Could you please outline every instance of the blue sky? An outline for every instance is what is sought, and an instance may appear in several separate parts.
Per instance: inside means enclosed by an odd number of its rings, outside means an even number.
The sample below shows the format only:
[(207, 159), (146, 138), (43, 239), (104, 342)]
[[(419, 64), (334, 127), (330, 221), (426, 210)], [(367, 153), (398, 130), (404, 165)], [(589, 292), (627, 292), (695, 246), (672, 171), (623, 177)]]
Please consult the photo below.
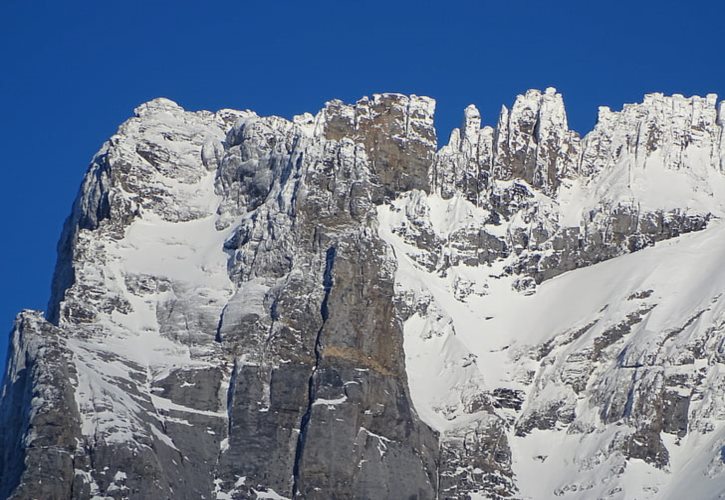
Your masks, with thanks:
[(527, 89), (554, 86), (563, 93), (572, 128), (584, 133), (593, 126), (599, 104), (617, 109), (649, 92), (725, 95), (725, 71), (722, 30), (725, 7), (721, 1), (517, 1), (316, 1), (204, 2), (177, 1), (75, 2), (4, 0), (0, 4), (0, 189), (2, 285), (0, 289), (0, 368), (4, 362), (7, 339), (16, 312), (23, 308), (45, 309), (55, 257), (55, 244), (90, 157), (139, 103), (157, 96), (170, 97), (188, 109), (251, 108), (260, 113), (287, 116), (318, 109), (331, 97), (351, 101), (373, 92), (392, 91), (428, 95), (437, 99), (437, 125), (440, 139), (446, 140), (451, 128), (457, 125), (467, 104), (474, 103), (482, 110), (484, 123), (495, 123), (499, 108)]

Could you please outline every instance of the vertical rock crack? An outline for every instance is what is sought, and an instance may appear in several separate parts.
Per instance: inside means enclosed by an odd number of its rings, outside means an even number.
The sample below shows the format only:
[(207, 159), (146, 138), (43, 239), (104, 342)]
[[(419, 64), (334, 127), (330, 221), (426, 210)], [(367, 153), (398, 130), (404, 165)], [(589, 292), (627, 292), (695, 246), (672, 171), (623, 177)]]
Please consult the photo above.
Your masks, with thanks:
[(308, 383), (308, 398), (306, 410), (301, 420), (297, 445), (295, 453), (295, 457), (293, 469), (293, 481), (292, 498), (295, 498), (299, 492), (299, 485), (300, 465), (305, 443), (307, 430), (311, 416), (312, 408), (316, 395), (316, 375), (321, 359), (321, 354), (320, 343), (322, 333), (329, 316), (329, 308), (328, 303), (333, 284), (333, 276), (332, 274), (336, 252), (335, 247), (331, 247), (326, 251), (325, 270), (323, 276), (323, 284), (324, 294), (320, 309), (320, 314), (322, 319), (322, 323), (316, 335), (314, 347), (315, 361)]

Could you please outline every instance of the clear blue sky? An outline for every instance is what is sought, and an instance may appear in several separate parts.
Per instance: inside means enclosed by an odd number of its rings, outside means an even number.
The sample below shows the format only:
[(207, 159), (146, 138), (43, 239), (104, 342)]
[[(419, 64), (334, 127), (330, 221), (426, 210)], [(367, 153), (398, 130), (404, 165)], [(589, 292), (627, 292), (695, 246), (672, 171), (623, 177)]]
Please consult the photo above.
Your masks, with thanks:
[(528, 88), (557, 87), (564, 95), (572, 127), (583, 133), (593, 126), (598, 104), (620, 109), (622, 103), (639, 101), (645, 92), (696, 94), (715, 92), (725, 97), (724, 5), (722, 1), (508, 1), (307, 1), (209, 2), (1, 0), (0, 5), (0, 118), (1, 206), (0, 367), (4, 362), (7, 336), (16, 312), (23, 308), (45, 309), (58, 236), (91, 155), (140, 102), (159, 96), (172, 98), (188, 109), (251, 108), (262, 114), (292, 115), (318, 109), (331, 97), (351, 101), (372, 92), (393, 91), (428, 95), (437, 99), (437, 128), (443, 140), (458, 123), (467, 103), (479, 105), (486, 123), (494, 123), (499, 109)]

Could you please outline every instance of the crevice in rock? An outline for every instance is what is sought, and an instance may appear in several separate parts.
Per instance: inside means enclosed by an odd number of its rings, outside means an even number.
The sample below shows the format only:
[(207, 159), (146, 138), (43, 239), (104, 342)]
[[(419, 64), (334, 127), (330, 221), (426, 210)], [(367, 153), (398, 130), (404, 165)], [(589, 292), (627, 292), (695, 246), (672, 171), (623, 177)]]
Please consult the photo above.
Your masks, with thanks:
[(221, 331), (223, 323), (224, 315), (226, 311), (228, 305), (227, 303), (222, 309), (219, 315), (219, 319), (217, 325), (214, 338), (215, 342), (220, 343), (223, 341)]
[(320, 314), (322, 319), (322, 323), (316, 335), (314, 347), (315, 361), (308, 383), (308, 398), (306, 410), (302, 417), (300, 425), (298, 440), (295, 452), (295, 458), (293, 468), (293, 479), (292, 498), (295, 498), (299, 492), (299, 482), (300, 464), (306, 439), (306, 434), (310, 419), (313, 405), (316, 395), (315, 378), (321, 359), (321, 353), (320, 344), (322, 332), (329, 317), (328, 303), (333, 284), (333, 277), (332, 273), (336, 254), (336, 250), (334, 246), (326, 250), (326, 257), (325, 270), (323, 276), (323, 282), (324, 294), (320, 309)]
[[(236, 358), (231, 372), (229, 375), (229, 380), (227, 389), (226, 400), (227, 428), (226, 436), (222, 437), (216, 459), (216, 461), (212, 469), (213, 477), (211, 485), (213, 489), (210, 492), (211, 498), (216, 498), (216, 488), (218, 484), (223, 483), (222, 474), (220, 467), (222, 461), (222, 457), (225, 451), (224, 441), (226, 440), (226, 448), (228, 448), (231, 437), (233, 420), (232, 415), (234, 396), (234, 389), (236, 385), (236, 380), (238, 373), (238, 364)], [(221, 326), (221, 318), (220, 323)]]
[(238, 362), (235, 358), (234, 363), (230, 377), (227, 392), (227, 400), (226, 404), (227, 414), (227, 437), (229, 438), (231, 435), (233, 421), (232, 417), (234, 401), (234, 393), (239, 367)]

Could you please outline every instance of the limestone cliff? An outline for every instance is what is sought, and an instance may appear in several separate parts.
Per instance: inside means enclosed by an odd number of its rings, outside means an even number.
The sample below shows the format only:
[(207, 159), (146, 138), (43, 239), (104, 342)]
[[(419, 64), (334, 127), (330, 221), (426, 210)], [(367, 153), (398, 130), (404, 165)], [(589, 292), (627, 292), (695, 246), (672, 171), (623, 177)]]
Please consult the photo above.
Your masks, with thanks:
[[(142, 104), (94, 156), (60, 240), (48, 314), (25, 310), (16, 320), (0, 406), (0, 498), (78, 498), (548, 498), (556, 494), (579, 498), (675, 497), (683, 480), (704, 475), (703, 488), (714, 487), (725, 477), (717, 439), (725, 430), (719, 366), (723, 344), (718, 243), (725, 191), (723, 125), (715, 98), (651, 95), (617, 113), (602, 107), (596, 128), (583, 138), (569, 129), (561, 94), (530, 90), (501, 112), (496, 127), (483, 126), (479, 111), (470, 105), (448, 144), (437, 150), (432, 98), (381, 93), (351, 105), (332, 100), (319, 112), (286, 119), (233, 110), (189, 112), (165, 98)], [(551, 438), (566, 443), (559, 450), (541, 451)], [(695, 463), (685, 458), (696, 453), (710, 457)], [(541, 490), (532, 485), (542, 473), (547, 477)], [(670, 284), (676, 274), (683, 292)]]

